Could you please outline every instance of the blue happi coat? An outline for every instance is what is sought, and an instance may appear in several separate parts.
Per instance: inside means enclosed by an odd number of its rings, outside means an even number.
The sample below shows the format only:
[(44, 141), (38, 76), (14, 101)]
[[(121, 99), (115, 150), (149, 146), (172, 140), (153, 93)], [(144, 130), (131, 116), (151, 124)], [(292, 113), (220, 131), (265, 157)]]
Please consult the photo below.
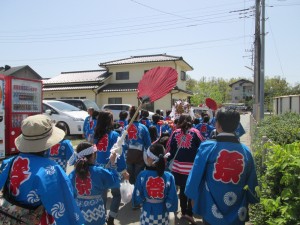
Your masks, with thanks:
[[(100, 140), (98, 139), (94, 139), (94, 144), (96, 145), (97, 149), (97, 154), (96, 165), (101, 166), (105, 168), (109, 161), (109, 157), (111, 153), (111, 149), (114, 144), (116, 143), (119, 136), (119, 133), (115, 131), (108, 131)], [(123, 151), (122, 152), (121, 156), (117, 158), (116, 167), (117, 165), (117, 170), (118, 172), (122, 172), (126, 168), (125, 155)]]
[(174, 178), (172, 174), (168, 172), (164, 172), (163, 176), (161, 177), (158, 176), (156, 171), (152, 168), (148, 168), (140, 173), (137, 178), (136, 181), (132, 197), (133, 206), (137, 206), (142, 204), (142, 210), (141, 214), (140, 219), (141, 224), (149, 225), (156, 224), (164, 225), (169, 224), (168, 216), (170, 212), (176, 212), (178, 208), (178, 200)]
[(101, 194), (105, 191), (110, 188), (115, 188), (119, 187), (120, 183), (119, 177), (117, 171), (113, 169), (109, 170), (98, 166), (90, 165), (87, 178), (83, 180), (73, 170), (70, 174), (69, 177), (74, 187), (74, 192), (77, 204), (80, 208), (85, 220), (85, 225), (101, 225), (105, 224), (105, 209), (103, 201)]
[(189, 199), (194, 200), (193, 212), (201, 216), (209, 223), (213, 225), (217, 224), (228, 225), (239, 225), (244, 224), (248, 216), (248, 204), (257, 202), (258, 200), (255, 194), (255, 188), (258, 184), (253, 158), (250, 151), (245, 145), (240, 143), (234, 134), (220, 133), (215, 140), (210, 140), (206, 141), (201, 144), (195, 159), (194, 165), (188, 178), (185, 193)]
[(85, 120), (84, 121), (83, 128), (83, 132), (84, 136), (87, 141), (92, 141), (93, 139), (94, 134), (94, 130), (97, 124), (97, 119), (96, 119), (91, 116), (87, 116)]
[(125, 129), (128, 133), (125, 139), (124, 145), (123, 146), (123, 150), (125, 151), (125, 155), (128, 149), (136, 149), (141, 151), (145, 151), (151, 144), (151, 140), (149, 132), (147, 127), (137, 121), (134, 121), (131, 125), (130, 127), (126, 126)]
[(3, 169), (0, 175), (0, 188), (1, 190), (9, 176), (10, 181), (8, 188), (13, 199), (24, 205), (36, 206), (43, 205), (47, 213), (55, 220), (56, 224), (73, 225), (77, 224), (80, 225), (84, 223), (82, 215), (74, 199), (73, 188), (69, 179), (63, 170), (58, 164), (51, 160), (37, 155), (21, 153), (17, 156), (4, 161), (1, 168)]
[(58, 164), (66, 171), (67, 167), (67, 162), (70, 158), (73, 155), (74, 151), (72, 144), (70, 140), (63, 139), (62, 141), (61, 141), (57, 144), (53, 146), (45, 152), (45, 157), (46, 157), (53, 160)]

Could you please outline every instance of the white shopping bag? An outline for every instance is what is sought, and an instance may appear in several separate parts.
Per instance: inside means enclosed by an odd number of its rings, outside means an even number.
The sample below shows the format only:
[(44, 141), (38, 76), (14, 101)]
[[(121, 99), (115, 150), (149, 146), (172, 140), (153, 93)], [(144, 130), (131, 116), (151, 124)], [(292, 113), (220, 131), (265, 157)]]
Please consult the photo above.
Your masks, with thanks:
[(133, 189), (134, 189), (134, 185), (130, 184), (128, 180), (125, 180), (125, 181), (121, 183), (120, 189), (121, 197), (121, 202), (125, 204), (129, 203), (131, 201), (132, 197)]

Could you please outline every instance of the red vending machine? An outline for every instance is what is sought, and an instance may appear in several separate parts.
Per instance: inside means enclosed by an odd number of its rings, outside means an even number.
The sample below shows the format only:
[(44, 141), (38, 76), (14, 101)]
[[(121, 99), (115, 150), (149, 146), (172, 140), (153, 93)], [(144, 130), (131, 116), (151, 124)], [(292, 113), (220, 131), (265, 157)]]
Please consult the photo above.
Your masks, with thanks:
[(42, 113), (42, 80), (35, 80), (2, 75), (0, 73), (0, 86), (1, 90), (0, 117), (0, 158), (4, 158), (9, 155), (17, 154), (18, 152), (15, 146), (14, 141), (17, 136), (21, 134), (21, 124), (22, 120), (29, 116)]

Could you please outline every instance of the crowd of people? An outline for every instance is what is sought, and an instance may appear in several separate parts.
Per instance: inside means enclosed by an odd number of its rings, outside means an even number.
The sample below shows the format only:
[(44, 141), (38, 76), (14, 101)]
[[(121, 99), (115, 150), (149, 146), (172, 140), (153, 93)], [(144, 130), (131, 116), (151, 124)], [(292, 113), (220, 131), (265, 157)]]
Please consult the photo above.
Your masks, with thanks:
[[(147, 109), (137, 113), (138, 108), (133, 105), (128, 112), (122, 111), (117, 119), (108, 111), (96, 111), (92, 108), (88, 108), (89, 115), (84, 122), (83, 135), (85, 139), (74, 150), (70, 141), (65, 138), (67, 128), (61, 123), (53, 124), (47, 116), (40, 115), (30, 116), (22, 121), (22, 134), (14, 141), (21, 154), (3, 161), (0, 176), (0, 187), (5, 194), (4, 203), (19, 204), (16, 210), (27, 209), (31, 213), (42, 206), (38, 216), (40, 224), (105, 224), (112, 225), (117, 217), (121, 202), (120, 183), (127, 179), (134, 187), (131, 204), (133, 209), (141, 209), (140, 224), (170, 224), (170, 213), (179, 211), (178, 202), (179, 198), (181, 216), (192, 224), (196, 224), (193, 215), (197, 214), (201, 216), (205, 225), (225, 224), (224, 225), (246, 224), (248, 212), (248, 204), (258, 202), (255, 192), (257, 181), (253, 159), (249, 148), (239, 142), (239, 137), (245, 133), (240, 121), (240, 114), (233, 110), (216, 112), (216, 116), (203, 113), (199, 118), (193, 118), (188, 114), (183, 113), (174, 118), (170, 116), (172, 110), (167, 110), (165, 117), (162, 110), (158, 110), (150, 119)], [(10, 221), (21, 219), (18, 213), (10, 216), (3, 214), (5, 204), (0, 205), (0, 218), (9, 222), (5, 224), (16, 224)], [(66, 174), (67, 162), (75, 168), (69, 175)], [(110, 189), (113, 201), (107, 204), (107, 194)], [(118, 146), (120, 137), (124, 137), (124, 141)], [(115, 151), (116, 145), (119, 151)]]

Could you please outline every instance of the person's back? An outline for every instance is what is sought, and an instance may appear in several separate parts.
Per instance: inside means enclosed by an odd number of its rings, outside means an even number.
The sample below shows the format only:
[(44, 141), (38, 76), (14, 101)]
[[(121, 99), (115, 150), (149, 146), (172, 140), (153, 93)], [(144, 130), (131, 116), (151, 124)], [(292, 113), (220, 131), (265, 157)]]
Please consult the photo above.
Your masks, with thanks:
[(142, 171), (138, 176), (132, 196), (132, 202), (133, 206), (138, 206), (141, 204), (143, 205), (140, 220), (141, 224), (158, 224), (165, 225), (169, 224), (169, 212), (176, 212), (178, 207), (178, 199), (173, 175), (170, 173), (165, 171), (165, 159), (167, 156), (164, 151), (164, 147), (160, 144), (153, 144), (147, 150), (144, 154), (144, 161), (147, 165), (146, 170)]
[(254, 203), (258, 200), (255, 195), (255, 188), (257, 185), (257, 180), (253, 158), (250, 151), (245, 145), (240, 143), (234, 132), (239, 123), (240, 115), (236, 112), (218, 112), (216, 119), (216, 127), (218, 134), (215, 140), (209, 140), (201, 144), (199, 149), (191, 172), (188, 179), (185, 192), (188, 197), (194, 200), (194, 212), (204, 217), (205, 224), (222, 224), (226, 225), (245, 224), (248, 213), (248, 203)]
[[(49, 158), (52, 160), (53, 160), (62, 167), (65, 172), (67, 169), (67, 162), (74, 152), (74, 150), (72, 144), (70, 140), (64, 137), (64, 139), (60, 141), (60, 142), (53, 146), (45, 152), (45, 157)], [(56, 125), (56, 127), (62, 130), (66, 133), (67, 133), (67, 128), (64, 122), (58, 122)]]
[(109, 159), (109, 168), (105, 169), (99, 166), (95, 166), (97, 147), (87, 142), (82, 142), (77, 146), (76, 151), (77, 152), (69, 161), (70, 165), (74, 165), (75, 169), (68, 175), (74, 187), (74, 195), (77, 201), (76, 201), (83, 215), (85, 220), (84, 224), (91, 225), (101, 225), (105, 224), (105, 217), (106, 213), (105, 206), (105, 202), (102, 195), (110, 188), (119, 188), (119, 176), (116, 170), (115, 171), (116, 166), (114, 164), (117, 155), (115, 155)]
[[(65, 135), (63, 131), (53, 125), (50, 118), (44, 115), (36, 115), (30, 116), (23, 120), (21, 128), (22, 132), (15, 140), (15, 144), (20, 153), (19, 155), (3, 162), (3, 170), (0, 174), (0, 190), (5, 184), (4, 191), (8, 191), (7, 198), (15, 201), (15, 204), (21, 204), (27, 207), (35, 207), (41, 205), (46, 209), (41, 220), (48, 218), (57, 224), (83, 224), (83, 219), (81, 213), (75, 202), (73, 195), (73, 189), (70, 181), (61, 167), (55, 162), (44, 157), (45, 151), (61, 141)], [(18, 214), (17, 210), (13, 216)]]
[(209, 122), (209, 118), (208, 116), (204, 116), (203, 121), (203, 122), (198, 124), (195, 128), (199, 130), (202, 136), (206, 139), (208, 139), (209, 138), (211, 133), (214, 129), (214, 127), (208, 124)]

